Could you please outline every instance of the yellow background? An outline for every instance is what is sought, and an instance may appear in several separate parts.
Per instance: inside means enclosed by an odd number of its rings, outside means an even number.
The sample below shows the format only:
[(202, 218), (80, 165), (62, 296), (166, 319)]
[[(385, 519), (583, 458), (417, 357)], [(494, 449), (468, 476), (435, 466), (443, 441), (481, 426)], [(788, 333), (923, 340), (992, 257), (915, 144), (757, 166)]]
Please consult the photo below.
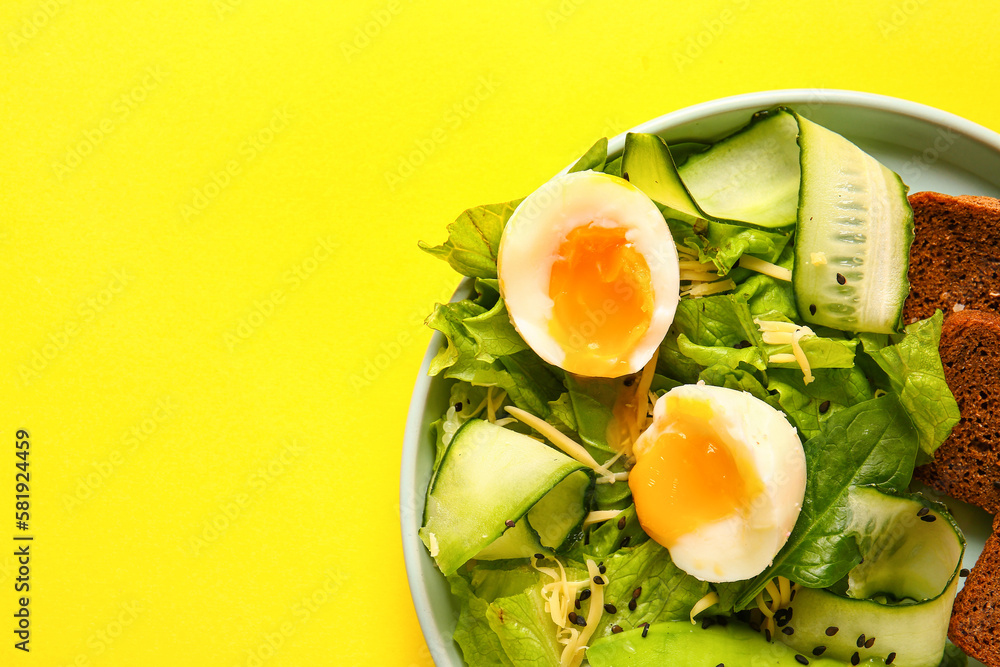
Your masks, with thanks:
[[(353, 3), (232, 0), (144, 3), (35, 0), (0, 3), (0, 319), (0, 665), (421, 665), (430, 663), (409, 598), (398, 531), (398, 469), (405, 413), (429, 333), (420, 323), (434, 301), (448, 298), (458, 279), (445, 265), (417, 250), (417, 240), (442, 241), (445, 227), (464, 207), (521, 197), (583, 152), (596, 139), (693, 103), (744, 92), (787, 87), (848, 88), (897, 96), (937, 106), (1000, 131), (1000, 17), (981, 3), (919, 0), (790, 3), (771, 0), (612, 3), (594, 0), (488, 3), (382, 0)], [(14, 650), (13, 480), (15, 431), (20, 427), (31, 432), (31, 653)]]

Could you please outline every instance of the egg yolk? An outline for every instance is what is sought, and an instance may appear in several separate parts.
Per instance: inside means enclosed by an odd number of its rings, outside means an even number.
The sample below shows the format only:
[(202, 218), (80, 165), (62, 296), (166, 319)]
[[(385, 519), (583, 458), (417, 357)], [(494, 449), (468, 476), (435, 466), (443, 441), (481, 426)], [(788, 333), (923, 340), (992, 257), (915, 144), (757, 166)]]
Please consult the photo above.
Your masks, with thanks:
[(703, 402), (685, 400), (668, 403), (671, 424), (640, 452), (636, 464), (629, 474), (629, 484), (633, 494), (640, 523), (645, 531), (657, 542), (669, 548), (682, 536), (709, 524), (749, 508), (750, 501), (764, 488), (752, 465), (743, 465), (710, 424), (711, 406)]
[(653, 312), (653, 297), (649, 265), (626, 237), (626, 229), (618, 227), (605, 227), (591, 224), (574, 228), (560, 245), (550, 273), (549, 295), (553, 302), (553, 316), (549, 327), (550, 333), (567, 355), (562, 368), (581, 375), (613, 377), (627, 373), (628, 355), (650, 326)]

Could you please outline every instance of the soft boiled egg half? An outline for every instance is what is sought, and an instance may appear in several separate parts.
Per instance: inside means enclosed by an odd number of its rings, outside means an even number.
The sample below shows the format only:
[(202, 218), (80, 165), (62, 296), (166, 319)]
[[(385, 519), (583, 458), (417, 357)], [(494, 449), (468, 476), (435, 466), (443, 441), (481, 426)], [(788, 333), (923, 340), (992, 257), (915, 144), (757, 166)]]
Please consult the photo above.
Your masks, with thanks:
[(782, 413), (746, 392), (700, 384), (675, 387), (656, 401), (652, 422), (634, 445), (636, 462), (628, 477), (641, 526), (652, 538), (668, 549), (674, 564), (691, 575), (708, 582), (729, 582), (751, 578), (763, 571), (786, 542), (801, 510), (806, 482), (806, 462), (803, 448), (795, 430)]
[(672, 322), (679, 296), (679, 272), (676, 248), (663, 215), (643, 192), (623, 178), (592, 171), (584, 171), (558, 176), (524, 199), (512, 214), (504, 230), (498, 253), (499, 284), (512, 323), (530, 347), (544, 360), (575, 374), (594, 377), (617, 377), (638, 371), (650, 360)]

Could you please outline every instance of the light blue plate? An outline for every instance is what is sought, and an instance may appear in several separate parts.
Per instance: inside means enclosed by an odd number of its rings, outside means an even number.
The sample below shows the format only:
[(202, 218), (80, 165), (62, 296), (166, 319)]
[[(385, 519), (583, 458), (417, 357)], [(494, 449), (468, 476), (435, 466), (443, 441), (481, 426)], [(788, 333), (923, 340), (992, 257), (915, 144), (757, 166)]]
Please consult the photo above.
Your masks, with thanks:
[[(664, 115), (630, 130), (658, 134), (670, 143), (714, 141), (745, 125), (754, 111), (787, 104), (803, 115), (848, 138), (902, 176), (912, 193), (926, 189), (955, 195), (966, 194), (1000, 197), (1000, 135), (961, 117), (909, 101), (861, 92), (817, 89), (796, 89), (745, 94), (700, 104)], [(429, 427), (448, 407), (449, 382), (427, 376), (428, 364), (445, 340), (436, 332), (425, 356), (412, 398), (404, 439), (400, 489), (401, 524), (405, 561), (412, 597), (425, 639), (437, 665), (458, 667), (464, 664), (452, 636), (458, 613), (447, 584), (416, 534), (422, 522), (425, 493), (434, 458), (434, 444)], [(963, 503), (947, 501), (968, 539), (964, 567), (972, 568), (992, 528), (989, 515)], [(625, 133), (610, 140), (610, 155), (621, 154)], [(465, 298), (471, 285), (461, 284), (455, 298)]]

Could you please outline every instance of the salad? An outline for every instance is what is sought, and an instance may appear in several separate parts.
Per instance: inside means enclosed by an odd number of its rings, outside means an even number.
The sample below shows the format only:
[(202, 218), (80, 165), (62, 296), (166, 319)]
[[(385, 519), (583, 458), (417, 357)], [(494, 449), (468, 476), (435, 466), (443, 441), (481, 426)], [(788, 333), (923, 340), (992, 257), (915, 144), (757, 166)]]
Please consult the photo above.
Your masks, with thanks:
[(469, 298), (437, 306), (426, 322), (447, 337), (429, 372), (452, 380), (450, 408), (433, 424), (437, 447), (420, 536), (461, 606), (454, 635), (468, 665), (596, 665), (965, 665), (965, 655), (945, 640), (966, 541), (945, 506), (909, 489), (914, 467), (928, 460), (960, 418), (937, 352), (943, 314), (903, 325), (912, 216), (900, 178), (841, 136), (783, 107), (756, 113), (746, 127), (711, 145), (670, 147), (655, 135), (628, 134), (622, 155), (611, 158), (603, 138), (570, 169), (522, 200), (468, 209), (450, 227), (444, 244), (422, 247), (473, 280)]

